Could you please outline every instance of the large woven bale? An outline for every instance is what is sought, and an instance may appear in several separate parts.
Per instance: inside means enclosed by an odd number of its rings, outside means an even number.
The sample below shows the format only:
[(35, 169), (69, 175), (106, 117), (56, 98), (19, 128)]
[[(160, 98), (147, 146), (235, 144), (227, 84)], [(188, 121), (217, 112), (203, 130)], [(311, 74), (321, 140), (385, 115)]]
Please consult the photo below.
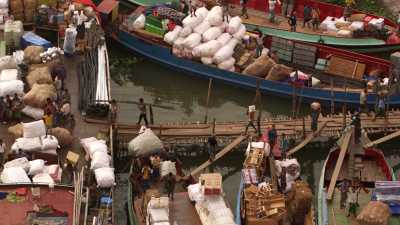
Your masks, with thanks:
[(291, 220), (291, 224), (295, 225), (300, 224), (298, 225), (302, 225), (304, 224), (304, 220), (311, 207), (313, 196), (312, 192), (309, 186), (306, 182), (302, 181), (297, 181), (292, 185), (292, 190), (288, 193), (286, 201), (288, 215)]
[(272, 67), (272, 68), (269, 72), (265, 79), (270, 80), (277, 81), (281, 80), (286, 77), (290, 75), (290, 74), (293, 70), (292, 68), (281, 64), (277, 64)]
[(54, 128), (49, 129), (48, 133), (56, 137), (58, 141), (60, 146), (62, 147), (66, 147), (71, 145), (73, 141), (73, 137), (70, 132), (70, 131), (64, 128), (58, 127)]
[(387, 225), (390, 217), (391, 213), (390, 209), (388, 205), (382, 202), (378, 201), (371, 201), (362, 209), (361, 213), (357, 216), (357, 220), (359, 224), (366, 225)]
[(253, 63), (246, 67), (242, 74), (245, 74), (260, 77), (265, 77), (265, 75), (269, 72), (271, 68), (273, 68), (276, 64), (273, 60), (266, 55), (262, 55), (256, 59)]
[(24, 51), (24, 59), (29, 63), (34, 64), (41, 63), (41, 59), (40, 54), (43, 53), (44, 50), (43, 47), (39, 46), (35, 46), (31, 45), (33, 46), (28, 46)]
[(23, 129), (22, 124), (19, 123), (15, 125), (8, 128), (8, 133), (12, 134), (15, 138), (19, 138), (23, 136)]
[(34, 84), (31, 89), (23, 98), (24, 103), (27, 105), (38, 108), (43, 108), (46, 104), (47, 98), (54, 99), (55, 99), (56, 95), (56, 90), (53, 84)]
[(40, 84), (51, 84), (53, 83), (51, 75), (47, 66), (42, 66), (44, 67), (39, 67), (35, 68), (29, 72), (27, 78), (26, 77), (27, 82), (31, 88), (32, 88), (35, 83)]

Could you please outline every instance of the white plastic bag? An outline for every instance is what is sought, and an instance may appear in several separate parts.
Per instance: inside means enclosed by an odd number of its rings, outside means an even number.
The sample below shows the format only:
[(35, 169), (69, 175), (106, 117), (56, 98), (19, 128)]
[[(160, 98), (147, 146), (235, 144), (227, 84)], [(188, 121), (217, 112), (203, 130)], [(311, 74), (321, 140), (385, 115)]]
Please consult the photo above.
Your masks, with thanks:
[(32, 179), (33, 184), (34, 183), (47, 184), (53, 184), (55, 183), (53, 179), (49, 174), (45, 173), (39, 173), (35, 175), (34, 175)]
[(25, 171), (29, 171), (30, 165), (28, 159), (26, 157), (23, 157), (19, 158), (9, 161), (4, 164), (4, 168), (19, 167), (23, 168)]
[(246, 31), (246, 29), (245, 25), (242, 24), (237, 32), (233, 34), (233, 37), (237, 39), (238, 40), (242, 40), (245, 35)]
[(39, 120), (43, 118), (44, 114), (44, 110), (40, 108), (35, 108), (28, 105), (27, 105), (22, 109), (22, 113), (23, 113), (28, 116), (34, 119)]
[(46, 135), (41, 137), (42, 146), (42, 150), (53, 150), (58, 148), (59, 146), (59, 145), (58, 141), (56, 137), (51, 135)]
[(139, 155), (145, 155), (153, 153), (163, 148), (163, 146), (161, 140), (155, 135), (151, 129), (147, 128), (144, 133), (140, 134), (130, 141), (128, 145), (128, 149), (132, 154)]
[(218, 63), (218, 68), (226, 70), (228, 70), (233, 67), (235, 63), (235, 59), (232, 57), (228, 58), (230, 59), (224, 61), (219, 64)]
[(12, 96), (15, 94), (21, 95), (24, 94), (24, 83), (20, 80), (8, 80), (10, 81), (6, 81), (0, 82), (0, 96), (6, 97), (4, 96), (8, 95)]
[(18, 78), (18, 70), (16, 69), (4, 69), (6, 70), (2, 70), (0, 76), (0, 81), (4, 81), (17, 80)]
[(200, 34), (203, 34), (205, 32), (211, 27), (208, 21), (205, 20), (193, 29), (193, 32)]
[(201, 35), (197, 33), (193, 33), (191, 34), (186, 38), (185, 39), (183, 45), (185, 48), (192, 49), (198, 45), (200, 44), (201, 40)]
[(95, 170), (99, 168), (109, 167), (110, 165), (111, 158), (107, 153), (101, 152), (95, 152), (92, 157), (91, 164), (91, 170)]
[(145, 25), (146, 18), (144, 14), (142, 14), (135, 20), (133, 25), (134, 29), (142, 29), (146, 26)]
[(40, 159), (36, 159), (36, 160), (29, 161), (30, 168), (28, 174), (31, 175), (35, 175), (43, 172), (45, 163), (44, 160)]
[(242, 21), (240, 17), (238, 16), (236, 16), (232, 18), (229, 22), (228, 29), (227, 27), (227, 32), (231, 34), (235, 34), (240, 28), (242, 24)]
[(40, 137), (46, 135), (46, 130), (45, 125), (43, 120), (38, 120), (33, 122), (27, 123), (22, 123), (23, 127), (23, 137), (25, 138), (29, 138)]
[(202, 38), (203, 42), (206, 42), (217, 39), (222, 33), (221, 29), (218, 27), (212, 27), (210, 28), (202, 34)]
[(219, 41), (222, 46), (223, 46), (227, 44), (230, 40), (233, 37), (228, 33), (224, 33), (220, 35), (217, 39), (218, 43)]
[(178, 25), (176, 26), (175, 26), (174, 30), (169, 32), (164, 35), (164, 41), (171, 45), (173, 44), (176, 39), (177, 39), (179, 34), (182, 29), (182, 27)]
[(0, 179), (1, 178), (2, 183), (8, 184), (21, 183), (31, 183), (31, 181), (27, 175), (24, 169), (20, 167), (9, 167), (11, 168), (6, 168), (2, 171), (1, 175)]
[(115, 185), (115, 181), (114, 168), (110, 168), (104, 167), (106, 168), (99, 168), (94, 171), (97, 184), (98, 187), (107, 188), (111, 187)]

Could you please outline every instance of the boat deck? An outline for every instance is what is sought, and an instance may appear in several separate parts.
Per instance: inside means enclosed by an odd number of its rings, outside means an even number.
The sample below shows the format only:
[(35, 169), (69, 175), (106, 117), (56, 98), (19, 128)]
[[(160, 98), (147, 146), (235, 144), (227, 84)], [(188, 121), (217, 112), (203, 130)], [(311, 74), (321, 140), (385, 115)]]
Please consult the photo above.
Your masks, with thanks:
[[(174, 194), (174, 200), (169, 202), (169, 208), (170, 224), (187, 225), (200, 225), (202, 224), (193, 204), (190, 201), (187, 192), (180, 192)], [(136, 218), (140, 225), (146, 225), (145, 219), (145, 215), (142, 209), (142, 204), (143, 199), (141, 198), (134, 201), (134, 207)]]
[[(11, 202), (6, 199), (0, 200), (0, 211), (3, 215), (0, 218), (0, 225), (22, 225), (26, 224), (26, 215), (27, 211), (31, 211), (39, 205), (43, 206), (45, 205), (52, 206), (56, 210), (68, 213), (68, 225), (72, 224), (73, 208), (74, 203), (73, 188), (63, 187), (56, 188), (52, 191), (46, 186), (40, 186), (40, 196), (33, 196), (30, 187), (27, 191), (27, 194), (20, 202), (16, 203)], [(0, 192), (15, 192), (19, 186), (0, 186)]]

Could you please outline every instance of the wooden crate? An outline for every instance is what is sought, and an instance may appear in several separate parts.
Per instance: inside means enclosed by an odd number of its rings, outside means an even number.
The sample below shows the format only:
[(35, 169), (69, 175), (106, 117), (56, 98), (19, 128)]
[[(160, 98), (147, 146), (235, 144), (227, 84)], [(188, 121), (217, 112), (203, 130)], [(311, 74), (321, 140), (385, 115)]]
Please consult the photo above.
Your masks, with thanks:
[(219, 173), (209, 173), (207, 174), (201, 174), (199, 180), (202, 186), (203, 191), (205, 195), (207, 195), (220, 194), (222, 191), (222, 175)]
[(244, 165), (246, 168), (250, 167), (254, 167), (258, 168), (262, 167), (262, 165), (264, 157), (264, 150), (262, 149), (257, 149), (253, 148), (255, 149), (251, 149), (244, 163)]
[(366, 69), (366, 65), (362, 63), (342, 58), (336, 56), (332, 56), (329, 61), (329, 63), (326, 69), (327, 73), (352, 79), (358, 80), (362, 80), (364, 74)]

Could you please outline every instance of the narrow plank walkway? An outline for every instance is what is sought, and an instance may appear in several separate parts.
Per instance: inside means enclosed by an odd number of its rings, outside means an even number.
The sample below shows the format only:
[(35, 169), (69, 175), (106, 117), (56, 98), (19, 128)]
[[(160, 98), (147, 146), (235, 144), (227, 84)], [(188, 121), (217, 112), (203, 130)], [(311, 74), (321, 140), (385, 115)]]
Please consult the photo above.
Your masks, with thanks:
[(373, 147), (374, 146), (390, 140), (399, 136), (400, 136), (400, 131), (395, 131), (397, 132), (394, 132), (388, 135), (371, 142), (368, 143), (364, 145), (364, 149), (365, 148)]

